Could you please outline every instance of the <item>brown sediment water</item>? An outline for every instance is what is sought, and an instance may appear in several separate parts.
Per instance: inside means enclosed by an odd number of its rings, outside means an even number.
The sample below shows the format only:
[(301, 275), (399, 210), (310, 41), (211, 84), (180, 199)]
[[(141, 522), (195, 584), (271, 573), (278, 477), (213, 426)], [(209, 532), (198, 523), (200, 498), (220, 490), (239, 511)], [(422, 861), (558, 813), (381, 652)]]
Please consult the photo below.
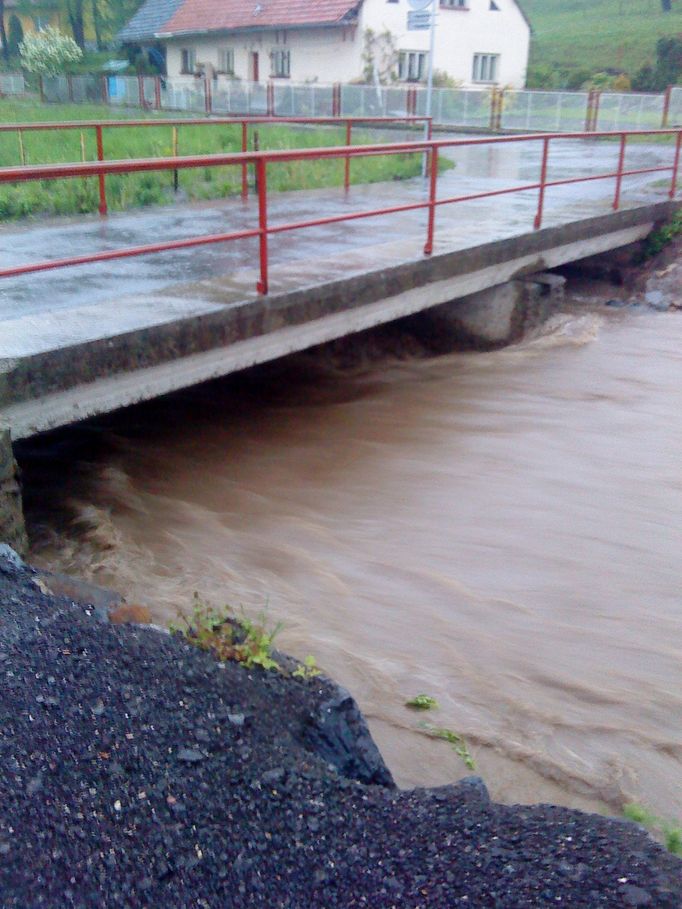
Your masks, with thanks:
[[(151, 607), (155, 620), (166, 623), (191, 602), (193, 590), (214, 604), (228, 603), (285, 623), (278, 646), (299, 657), (312, 653), (323, 668), (356, 696), (399, 784), (443, 784), (469, 772), (448, 744), (425, 736), (422, 721), (465, 735), (494, 796), (510, 801), (550, 801), (611, 812), (633, 799), (669, 818), (682, 817), (682, 314), (573, 305), (520, 344), (497, 352), (429, 356), (412, 337), (393, 344), (393, 355), (369, 356), (377, 338), (359, 338), (348, 362), (328, 347), (140, 407), (30, 445), (22, 451), (35, 560), (114, 587)], [(440, 708), (417, 716), (403, 702), (420, 692), (437, 698)]]

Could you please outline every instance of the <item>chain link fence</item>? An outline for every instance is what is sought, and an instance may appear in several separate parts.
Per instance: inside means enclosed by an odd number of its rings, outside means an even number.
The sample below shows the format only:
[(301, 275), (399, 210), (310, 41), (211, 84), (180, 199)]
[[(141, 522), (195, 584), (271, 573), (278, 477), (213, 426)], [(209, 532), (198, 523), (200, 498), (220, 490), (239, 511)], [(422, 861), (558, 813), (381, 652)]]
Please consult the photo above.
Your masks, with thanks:
[(21, 74), (0, 73), (0, 96), (5, 95), (19, 95), (26, 93), (26, 87), (23, 75)]
[[(120, 106), (227, 115), (326, 117), (397, 117), (426, 115), (427, 95), (424, 87), (400, 85), (395, 86), (299, 84), (285, 82), (257, 83), (238, 80), (209, 80), (193, 77), (170, 79), (161, 77), (81, 75), (46, 78), (41, 79), (41, 95), (44, 101), (68, 103), (107, 103)], [(433, 90), (432, 115), (436, 125), (482, 130), (499, 129), (526, 132), (573, 132), (595, 130), (659, 129), (667, 121), (671, 125), (682, 125), (682, 87), (674, 87), (666, 94), (613, 93), (439, 88)], [(24, 93), (26, 89), (22, 75), (0, 74), (0, 94), (13, 95)]]

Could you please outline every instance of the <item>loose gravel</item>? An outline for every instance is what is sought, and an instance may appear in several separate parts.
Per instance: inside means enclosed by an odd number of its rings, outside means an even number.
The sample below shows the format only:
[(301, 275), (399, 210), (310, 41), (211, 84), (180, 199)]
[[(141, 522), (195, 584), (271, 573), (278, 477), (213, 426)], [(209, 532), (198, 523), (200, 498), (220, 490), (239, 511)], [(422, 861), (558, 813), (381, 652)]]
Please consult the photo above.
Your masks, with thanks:
[[(550, 806), (508, 807), (492, 803), (478, 781), (432, 790), (398, 791), (380, 765), (367, 771), (366, 754), (334, 756), (334, 734), (326, 735), (321, 714), (339, 691), (328, 680), (300, 680), (226, 664), (154, 629), (105, 624), (93, 609), (41, 591), (32, 572), (0, 559), (0, 905), (4, 907), (187, 909), (193, 907), (286, 909), (480, 907), (503, 909), (560, 906), (582, 909), (645, 907), (668, 909), (682, 906), (682, 865), (635, 825)], [(373, 772), (381, 786), (348, 778)], [(355, 743), (368, 752), (361, 729)]]

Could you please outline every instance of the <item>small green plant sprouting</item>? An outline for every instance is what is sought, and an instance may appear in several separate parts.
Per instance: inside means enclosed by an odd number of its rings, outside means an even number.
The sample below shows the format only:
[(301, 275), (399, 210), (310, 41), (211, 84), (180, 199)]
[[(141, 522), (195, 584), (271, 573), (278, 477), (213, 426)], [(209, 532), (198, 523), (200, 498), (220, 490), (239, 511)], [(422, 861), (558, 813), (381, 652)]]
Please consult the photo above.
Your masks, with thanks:
[(271, 629), (267, 627), (265, 613), (260, 614), (257, 621), (253, 621), (243, 614), (237, 617), (229, 607), (218, 610), (202, 601), (195, 591), (192, 610), (189, 616), (181, 615), (178, 622), (170, 624), (169, 629), (172, 634), (180, 634), (191, 644), (203, 650), (209, 651), (220, 661), (233, 660), (243, 664), (247, 668), (259, 666), (266, 670), (280, 670), (279, 664), (272, 658), (272, 650), (274, 639), (281, 629), (281, 623)]
[(436, 699), (426, 694), (420, 694), (404, 703), (407, 707), (418, 710), (424, 710), (437, 709), (439, 705)]
[(315, 657), (309, 654), (300, 665), (293, 671), (292, 676), (303, 680), (307, 680), (319, 676), (321, 672), (317, 665)]
[(434, 727), (427, 724), (422, 724), (422, 728), (432, 737), (444, 740), (451, 744), (455, 752), (464, 762), (468, 769), (474, 771), (476, 768), (475, 762), (463, 737), (449, 729), (441, 727)]
[(629, 803), (624, 806), (623, 813), (625, 817), (645, 827), (654, 833), (662, 835), (663, 841), (668, 851), (675, 855), (682, 856), (682, 827), (665, 821), (643, 806), (635, 803)]

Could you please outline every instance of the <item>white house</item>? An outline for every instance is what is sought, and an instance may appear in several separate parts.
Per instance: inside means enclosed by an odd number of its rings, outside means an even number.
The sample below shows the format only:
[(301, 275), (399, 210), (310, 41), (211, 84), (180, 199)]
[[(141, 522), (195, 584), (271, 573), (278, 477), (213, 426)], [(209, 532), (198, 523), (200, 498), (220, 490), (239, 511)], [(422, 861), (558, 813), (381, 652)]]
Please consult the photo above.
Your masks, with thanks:
[[(125, 43), (164, 45), (168, 72), (169, 78), (201, 72), (219, 80), (236, 78), (253, 81), (288, 80), (295, 82), (347, 83), (377, 76), (383, 81), (424, 82), (428, 68), (429, 30), (408, 30), (409, 0), (209, 0), (148, 0), (119, 35)], [(498, 85), (524, 87), (531, 28), (517, 0), (433, 0), (438, 14), (433, 67), (465, 86)]]

